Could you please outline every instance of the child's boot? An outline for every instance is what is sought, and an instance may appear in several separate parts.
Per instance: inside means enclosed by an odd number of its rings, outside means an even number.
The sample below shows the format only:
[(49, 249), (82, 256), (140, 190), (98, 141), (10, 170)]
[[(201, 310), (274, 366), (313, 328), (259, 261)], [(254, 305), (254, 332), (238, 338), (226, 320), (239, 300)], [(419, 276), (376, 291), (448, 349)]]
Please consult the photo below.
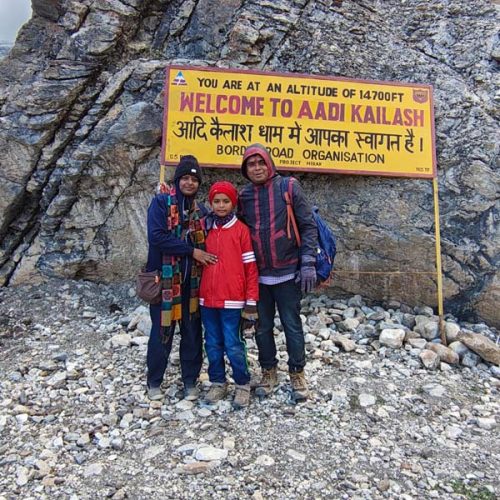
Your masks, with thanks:
[(296, 372), (289, 372), (292, 388), (292, 397), (295, 402), (301, 402), (307, 400), (309, 397), (309, 392), (304, 372), (303, 370)]
[(255, 393), (257, 397), (262, 398), (269, 396), (274, 390), (278, 383), (277, 371), (277, 367), (275, 366), (269, 369), (262, 369), (262, 377), (260, 381), (256, 386)]
[(250, 400), (250, 383), (245, 385), (236, 385), (235, 394), (233, 402), (233, 408), (237, 410), (249, 406)]
[(227, 383), (212, 383), (211, 387), (205, 397), (205, 401), (210, 404), (215, 403), (225, 398), (227, 394)]

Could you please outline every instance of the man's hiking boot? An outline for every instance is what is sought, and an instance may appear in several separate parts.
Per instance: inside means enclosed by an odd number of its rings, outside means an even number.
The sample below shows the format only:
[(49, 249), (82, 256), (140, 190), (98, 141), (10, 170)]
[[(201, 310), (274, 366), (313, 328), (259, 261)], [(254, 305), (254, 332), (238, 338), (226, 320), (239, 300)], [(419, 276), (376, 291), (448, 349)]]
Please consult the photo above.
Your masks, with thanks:
[(232, 405), (235, 410), (241, 409), (249, 406), (250, 400), (250, 383), (245, 385), (236, 385), (234, 399)]
[(192, 386), (188, 387), (184, 387), (184, 398), (188, 401), (194, 401), (198, 399), (200, 394), (200, 392), (197, 386)]
[(212, 383), (211, 387), (205, 397), (205, 402), (210, 403), (208, 404), (213, 404), (225, 398), (227, 394), (227, 383)]
[(160, 386), (156, 387), (152, 387), (148, 386), (147, 389), (147, 395), (149, 399), (154, 401), (163, 399), (164, 395), (162, 390), (161, 390)]
[(262, 375), (261, 379), (257, 385), (255, 391), (256, 397), (263, 398), (268, 396), (274, 391), (278, 384), (277, 369), (276, 366), (269, 369), (262, 369)]
[(304, 371), (298, 372), (289, 372), (292, 388), (292, 397), (295, 402), (301, 402), (307, 400), (309, 397), (309, 393)]

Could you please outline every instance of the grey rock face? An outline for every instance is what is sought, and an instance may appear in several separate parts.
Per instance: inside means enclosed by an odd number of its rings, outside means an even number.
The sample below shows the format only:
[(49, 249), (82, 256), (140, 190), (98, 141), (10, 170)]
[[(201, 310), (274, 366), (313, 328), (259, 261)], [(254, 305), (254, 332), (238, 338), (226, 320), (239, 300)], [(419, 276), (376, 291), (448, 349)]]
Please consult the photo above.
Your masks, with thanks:
[[(494, 82), (499, 50), (497, 38), (498, 14), (493, 3), (487, 0), (436, 2), (423, 1), (309, 2), (290, 0), (275, 2), (138, 0), (118, 1), (35, 0), (33, 19), (22, 29), (13, 48), (0, 63), (0, 241), (0, 280), (7, 285), (54, 276), (109, 281), (128, 279), (146, 257), (145, 219), (147, 206), (158, 178), (164, 69), (170, 63), (224, 66), (234, 68), (319, 74), (362, 79), (430, 83), (434, 88), (445, 303), (446, 311), (499, 325), (498, 224), (499, 195), (498, 144), (498, 103)], [(431, 274), (435, 269), (432, 185), (429, 181), (299, 173), (298, 178), (338, 235), (337, 271), (330, 292), (334, 294), (359, 294), (374, 300), (392, 299), (413, 305), (436, 305), (435, 278)], [(205, 198), (208, 185), (223, 173), (210, 170), (201, 196)], [(238, 172), (224, 172), (224, 176), (241, 187), (244, 182)]]

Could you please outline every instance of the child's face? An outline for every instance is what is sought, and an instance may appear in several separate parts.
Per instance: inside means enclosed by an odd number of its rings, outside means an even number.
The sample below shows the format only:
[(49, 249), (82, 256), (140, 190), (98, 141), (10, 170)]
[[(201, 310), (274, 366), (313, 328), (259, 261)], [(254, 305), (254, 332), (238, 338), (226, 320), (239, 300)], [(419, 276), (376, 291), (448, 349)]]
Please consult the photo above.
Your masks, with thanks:
[(216, 215), (220, 217), (224, 217), (231, 213), (233, 209), (233, 205), (230, 199), (227, 195), (221, 193), (215, 195), (212, 200), (211, 206), (213, 211)]

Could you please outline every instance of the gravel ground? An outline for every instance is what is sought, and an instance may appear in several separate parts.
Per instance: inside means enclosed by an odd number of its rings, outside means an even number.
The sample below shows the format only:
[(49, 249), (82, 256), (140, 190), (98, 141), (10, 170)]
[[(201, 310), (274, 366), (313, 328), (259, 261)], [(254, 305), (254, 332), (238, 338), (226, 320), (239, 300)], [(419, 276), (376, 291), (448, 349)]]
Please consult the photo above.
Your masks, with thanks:
[[(498, 417), (500, 380), (498, 370), (469, 351), (460, 354), (461, 363), (437, 361), (431, 370), (424, 367), (423, 351), (428, 352), (413, 319), (432, 312), (428, 310), (412, 311), (395, 303), (380, 307), (367, 305), (359, 296), (343, 301), (311, 296), (302, 302), (308, 355), (307, 375), (313, 396), (306, 404), (294, 405), (290, 398), (283, 333), (276, 318), (276, 337), (280, 347), (280, 389), (266, 401), (252, 400), (249, 409), (233, 411), (230, 398), (212, 406), (182, 399), (176, 346), (164, 381), (165, 401), (150, 402), (145, 395), (145, 356), (149, 321), (147, 310), (139, 304), (128, 284), (107, 286), (84, 282), (52, 280), (44, 284), (0, 289), (0, 467), (0, 499), (65, 498), (191, 499), (195, 498), (312, 499), (319, 498), (362, 499), (395, 498), (402, 499), (449, 498), (494, 499), (500, 490)], [(392, 326), (403, 331), (400, 347), (390, 347), (380, 334)], [(461, 325), (447, 317), (448, 322), (495, 340), (497, 333), (485, 325)], [(247, 338), (252, 372), (258, 376), (256, 345), (250, 333)], [(204, 364), (201, 380), (203, 392), (209, 387)]]

